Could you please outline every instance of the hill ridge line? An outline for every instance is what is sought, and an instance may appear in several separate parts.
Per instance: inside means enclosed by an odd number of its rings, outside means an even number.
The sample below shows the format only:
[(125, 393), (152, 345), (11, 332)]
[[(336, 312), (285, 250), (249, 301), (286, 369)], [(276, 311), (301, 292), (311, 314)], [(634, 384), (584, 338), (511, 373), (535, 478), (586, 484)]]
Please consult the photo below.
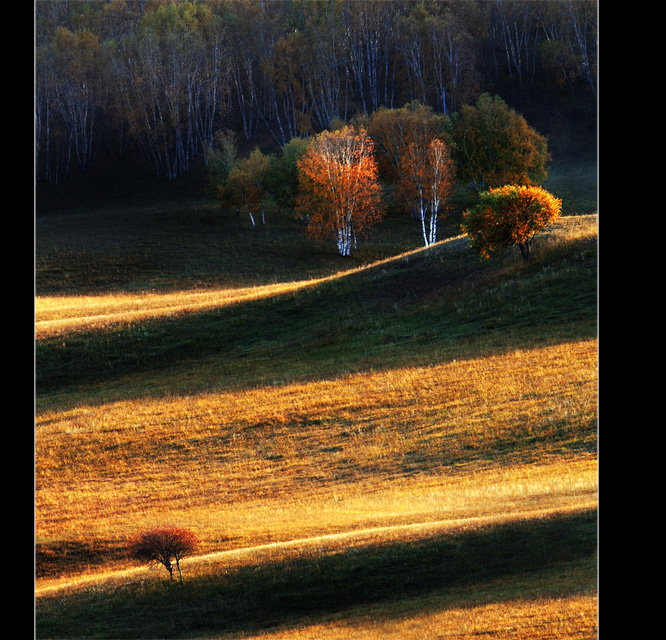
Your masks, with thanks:
[[(147, 295), (141, 293), (135, 296), (138, 305), (145, 308), (137, 309), (122, 309), (115, 312), (93, 313), (89, 315), (40, 320), (35, 318), (35, 339), (58, 335), (83, 325), (90, 329), (111, 324), (121, 324), (143, 319), (155, 318), (221, 307), (268, 298), (277, 295), (293, 293), (304, 289), (365, 272), (393, 262), (397, 262), (464, 239), (464, 234), (442, 240), (428, 247), (421, 247), (350, 269), (342, 269), (336, 273), (304, 280), (263, 284), (235, 288), (229, 287), (217, 290), (205, 290), (198, 292)], [(151, 298), (164, 300), (164, 304), (146, 309), (144, 304)], [(189, 302), (169, 304), (169, 300), (179, 298), (186, 297)], [(119, 305), (127, 305), (127, 298), (132, 299), (132, 295), (123, 295)], [(50, 299), (50, 295), (43, 298)]]

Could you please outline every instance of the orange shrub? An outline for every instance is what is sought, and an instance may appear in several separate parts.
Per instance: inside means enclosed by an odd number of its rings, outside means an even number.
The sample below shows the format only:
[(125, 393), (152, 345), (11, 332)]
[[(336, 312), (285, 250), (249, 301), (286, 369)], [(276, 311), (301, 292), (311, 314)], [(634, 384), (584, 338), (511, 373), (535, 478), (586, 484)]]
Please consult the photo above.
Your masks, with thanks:
[(532, 186), (506, 185), (480, 193), (480, 204), (464, 212), (463, 231), (470, 239), (471, 246), (487, 259), (491, 252), (518, 245), (524, 261), (529, 259), (532, 242), (538, 233), (548, 224), (560, 217), (562, 202), (543, 188)]

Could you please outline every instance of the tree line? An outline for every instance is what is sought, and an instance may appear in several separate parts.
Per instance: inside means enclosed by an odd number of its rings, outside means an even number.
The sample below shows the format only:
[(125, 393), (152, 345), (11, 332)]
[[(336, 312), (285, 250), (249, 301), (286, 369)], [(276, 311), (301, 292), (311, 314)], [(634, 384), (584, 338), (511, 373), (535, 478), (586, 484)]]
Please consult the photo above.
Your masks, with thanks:
[(171, 181), (189, 171), (194, 158), (200, 155), (208, 162), (217, 132), (232, 129), (247, 142), (268, 137), (281, 149), (295, 139), (306, 139), (356, 117), (366, 117), (417, 102), (444, 116), (454, 115), (486, 93), (502, 95), (516, 105), (532, 96), (546, 94), (570, 101), (596, 99), (596, 46), (597, 4), (595, 0), (557, 0), (546, 2), (521, 0), (99, 0), (40, 0), (35, 7), (35, 104), (36, 178), (57, 186), (76, 167), (84, 172), (93, 166), (101, 148), (121, 159), (129, 154), (137, 155), (148, 171)]

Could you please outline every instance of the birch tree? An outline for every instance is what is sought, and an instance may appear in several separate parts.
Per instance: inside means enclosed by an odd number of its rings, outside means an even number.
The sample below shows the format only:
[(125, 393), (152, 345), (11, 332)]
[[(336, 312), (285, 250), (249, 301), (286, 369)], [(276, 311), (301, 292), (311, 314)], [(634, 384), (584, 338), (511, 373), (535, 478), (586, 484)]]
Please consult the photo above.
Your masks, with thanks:
[(190, 162), (202, 144), (209, 146), (213, 143), (214, 119), (216, 115), (219, 101), (225, 92), (228, 75), (226, 64), (225, 44), (215, 17), (209, 9), (200, 3), (184, 2), (159, 6), (154, 12), (144, 15), (137, 32), (126, 40), (116, 59), (116, 74), (117, 86), (136, 146), (144, 165), (157, 175), (173, 180), (189, 169)]
[(36, 73), (35, 92), (35, 167), (37, 179), (46, 179), (51, 185), (56, 185), (67, 175), (69, 168), (69, 147), (62, 122), (58, 115), (57, 100), (57, 77), (58, 73), (54, 58), (53, 46), (45, 45), (37, 48), (35, 56)]
[(262, 223), (266, 223), (264, 206), (263, 202), (265, 194), (264, 184), (266, 176), (271, 166), (271, 157), (263, 154), (260, 150), (255, 149), (248, 158), (237, 162), (231, 171), (227, 179), (227, 187), (232, 193), (236, 194), (237, 204), (242, 206), (248, 214), (254, 228), (256, 224), (255, 213), (260, 214)]
[(100, 138), (100, 122), (105, 101), (104, 83), (101, 48), (97, 36), (85, 28), (75, 32), (59, 26), (51, 43), (40, 46), (37, 50), (36, 61), (37, 79), (35, 87), (36, 107), (35, 117), (38, 158), (38, 167), (42, 166), (45, 177), (55, 185), (68, 174), (72, 158), (82, 171), (88, 170), (96, 154)]
[(384, 211), (373, 151), (373, 143), (362, 126), (357, 130), (350, 126), (346, 126), (339, 130), (323, 132), (312, 141), (304, 155), (298, 163), (300, 190), (297, 209), (304, 217), (309, 217), (308, 234), (316, 239), (335, 239), (340, 256), (349, 256), (352, 248), (356, 246), (357, 236), (382, 218)]
[(498, 54), (504, 61), (506, 71), (511, 88), (518, 94), (533, 80), (537, 67), (537, 46), (539, 38), (538, 24), (536, 14), (539, 4), (528, 0), (495, 0), (491, 7), (492, 20), (491, 27), (491, 37), (497, 49)]
[(409, 144), (418, 140), (419, 144), (424, 147), (439, 134), (445, 124), (446, 120), (443, 116), (436, 115), (431, 108), (416, 102), (412, 102), (399, 109), (382, 108), (369, 118), (367, 128), (375, 146), (375, 150), (381, 179), (392, 184), (398, 182), (400, 175), (400, 168), (403, 156)]
[(558, 2), (541, 3), (538, 7), (539, 15), (539, 24), (544, 33), (545, 41), (540, 44), (540, 54), (546, 71), (555, 70), (555, 79), (558, 84), (567, 84), (573, 92), (576, 81), (581, 80), (588, 84), (595, 98), (597, 97), (597, 9), (598, 3), (594, 0), (562, 0)]
[(236, 111), (240, 117), (245, 138), (249, 141), (255, 136), (260, 119), (259, 115), (262, 107), (260, 103), (262, 80), (261, 76), (262, 12), (258, 4), (238, 2), (230, 5), (234, 10), (224, 15), (225, 27), (231, 42), (229, 53), (232, 93)]
[(477, 65), (479, 56), (474, 31), (478, 31), (480, 19), (478, 4), (473, 2), (443, 3), (438, 14), (430, 17), (426, 25), (428, 32), (428, 42), (430, 50), (433, 100), (438, 109), (445, 114), (457, 111), (476, 88), (478, 81)]
[(424, 104), (428, 104), (427, 70), (429, 54), (427, 50), (427, 26), (428, 14), (422, 4), (416, 4), (409, 15), (402, 18), (398, 21), (398, 27), (397, 39), (398, 47), (404, 57), (406, 71), (409, 83), (410, 99)]
[(389, 96), (391, 36), (395, 23), (404, 9), (401, 2), (377, 2), (373, 0), (345, 0), (342, 12), (343, 28), (343, 38), (346, 72), (352, 79), (353, 97), (360, 107), (362, 113), (367, 114), (377, 110), (383, 104), (388, 104)]
[(399, 194), (410, 209), (416, 211), (421, 223), (423, 237), (426, 248), (436, 242), (438, 221), (444, 209), (445, 204), (453, 189), (454, 183), (454, 173), (453, 164), (447, 147), (444, 142), (438, 139), (434, 139), (426, 144), (420, 141), (413, 141), (409, 143), (401, 160), (401, 176), (398, 188)]

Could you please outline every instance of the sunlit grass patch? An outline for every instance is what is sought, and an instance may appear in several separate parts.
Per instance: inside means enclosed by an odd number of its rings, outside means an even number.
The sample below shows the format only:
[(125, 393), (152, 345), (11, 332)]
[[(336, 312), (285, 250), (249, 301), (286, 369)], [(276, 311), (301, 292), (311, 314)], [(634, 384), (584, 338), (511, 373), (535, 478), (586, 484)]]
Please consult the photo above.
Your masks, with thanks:
[[(454, 516), (457, 512), (480, 513), (494, 505), (502, 509), (523, 508), (571, 491), (574, 500), (595, 490), (596, 408), (596, 341), (590, 341), (443, 365), (345, 376), (333, 380), (236, 391), (126, 401), (43, 412), (36, 419), (37, 538), (58, 536), (76, 539), (85, 522), (88, 537), (118, 539), (140, 524), (156, 519), (179, 519), (199, 529), (206, 544), (213, 547), (226, 539), (237, 545), (307, 535), (333, 529)], [(562, 459), (560, 489), (531, 478), (522, 465), (556, 465)], [(483, 481), (485, 468), (495, 475), (498, 468), (516, 468), (519, 474)], [(577, 458), (592, 473), (577, 490)]]

